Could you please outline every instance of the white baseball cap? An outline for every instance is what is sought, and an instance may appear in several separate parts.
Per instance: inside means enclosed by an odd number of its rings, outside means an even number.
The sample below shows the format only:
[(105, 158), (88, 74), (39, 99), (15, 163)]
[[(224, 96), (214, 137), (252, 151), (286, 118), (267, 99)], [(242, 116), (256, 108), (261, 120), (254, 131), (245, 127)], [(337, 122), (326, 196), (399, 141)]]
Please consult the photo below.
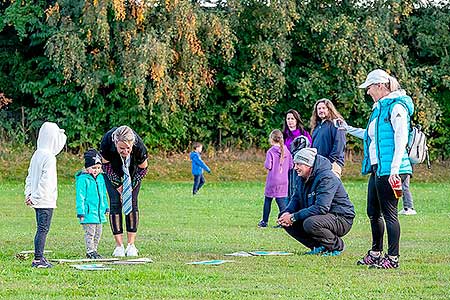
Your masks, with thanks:
[(367, 76), (366, 80), (363, 84), (359, 85), (359, 88), (364, 89), (368, 87), (373, 84), (384, 83), (388, 83), (391, 76), (383, 70), (379, 69), (378, 69), (371, 71)]

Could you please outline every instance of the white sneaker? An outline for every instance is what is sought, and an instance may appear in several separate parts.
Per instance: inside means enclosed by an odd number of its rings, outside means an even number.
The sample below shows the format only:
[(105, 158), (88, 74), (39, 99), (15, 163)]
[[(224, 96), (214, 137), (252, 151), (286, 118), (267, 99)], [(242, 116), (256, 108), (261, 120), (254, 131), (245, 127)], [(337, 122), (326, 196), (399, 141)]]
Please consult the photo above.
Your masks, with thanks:
[(119, 246), (117, 246), (114, 251), (112, 255), (116, 257), (124, 257), (125, 255), (125, 250), (123, 245)]
[(128, 244), (126, 249), (125, 251), (125, 255), (128, 256), (138, 256), (138, 250), (135, 246), (134, 244)]
[(405, 208), (401, 210), (401, 212), (400, 210), (398, 214), (401, 215), (415, 215), (418, 213), (413, 209), (415, 208)]

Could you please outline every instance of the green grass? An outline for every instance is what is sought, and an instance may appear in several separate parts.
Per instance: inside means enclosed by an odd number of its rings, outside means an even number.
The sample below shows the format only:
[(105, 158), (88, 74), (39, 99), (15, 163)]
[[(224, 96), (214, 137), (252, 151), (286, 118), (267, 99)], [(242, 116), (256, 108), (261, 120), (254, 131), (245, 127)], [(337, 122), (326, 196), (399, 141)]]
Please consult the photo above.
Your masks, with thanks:
[[(140, 195), (140, 222), (137, 243), (141, 256), (151, 257), (155, 263), (138, 266), (115, 266), (113, 271), (93, 272), (75, 270), (67, 265), (56, 265), (52, 270), (32, 269), (30, 260), (22, 261), (13, 257), (18, 251), (32, 249), (35, 230), (34, 211), (23, 204), (23, 184), (11, 182), (0, 184), (1, 221), (0, 238), (0, 299), (250, 299), (449, 299), (450, 281), (450, 223), (449, 206), (450, 183), (411, 183), (418, 216), (400, 217), (402, 229), (401, 244), (401, 267), (397, 270), (374, 270), (356, 266), (355, 261), (368, 250), (371, 241), (368, 220), (365, 214), (366, 181), (346, 181), (345, 185), (356, 207), (357, 215), (353, 229), (345, 238), (347, 250), (339, 257), (309, 257), (301, 255), (306, 249), (291, 238), (281, 229), (256, 229), (261, 214), (263, 198), (263, 183), (208, 182), (198, 196), (191, 196), (191, 182), (166, 183), (158, 182), (145, 182)], [(58, 204), (47, 241), (46, 249), (54, 251), (51, 257), (64, 258), (80, 258), (84, 256), (84, 246), (82, 230), (75, 217), (74, 190), (73, 182), (60, 182)], [(243, 250), (280, 250), (294, 252), (293, 256), (233, 258), (235, 262), (219, 266), (194, 266), (184, 264), (193, 260), (224, 259), (223, 254)], [(114, 245), (109, 226), (105, 224), (99, 252), (108, 255), (112, 252)], [(274, 203), (271, 219), (273, 225), (277, 209)]]

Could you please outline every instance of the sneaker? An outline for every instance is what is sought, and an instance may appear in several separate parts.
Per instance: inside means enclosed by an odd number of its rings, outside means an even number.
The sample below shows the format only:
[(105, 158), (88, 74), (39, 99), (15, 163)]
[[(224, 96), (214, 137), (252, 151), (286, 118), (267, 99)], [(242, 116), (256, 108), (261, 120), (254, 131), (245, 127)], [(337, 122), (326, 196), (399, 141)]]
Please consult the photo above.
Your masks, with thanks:
[(44, 258), (44, 257), (39, 260), (33, 260), (32, 265), (32, 267), (37, 268), (51, 268), (54, 266), (50, 263)]
[(392, 257), (386, 254), (383, 258), (381, 258), (378, 264), (371, 265), (370, 268), (387, 269), (395, 269), (399, 267), (399, 261), (398, 256)]
[(327, 251), (322, 253), (321, 256), (337, 256), (341, 255), (343, 251), (335, 250), (331, 251)]
[(397, 213), (400, 215), (416, 215), (417, 213), (414, 208), (405, 208), (401, 210)]
[(86, 258), (89, 259), (95, 259), (95, 252), (88, 252), (90, 253), (86, 253)]
[(135, 246), (134, 244), (128, 244), (126, 249), (125, 251), (125, 255), (128, 256), (138, 256), (138, 250)]
[(262, 220), (258, 223), (257, 227), (258, 225), (258, 228), (267, 228), (268, 226), (267, 222), (266, 222)]
[(124, 257), (125, 255), (125, 250), (123, 245), (119, 246), (117, 246), (114, 251), (112, 255), (116, 257)]
[(326, 252), (326, 248), (323, 246), (318, 246), (320, 247), (315, 247), (309, 251), (304, 253), (306, 255), (318, 255), (322, 253)]
[(104, 257), (96, 252), (94, 252), (94, 259), (104, 259)]
[(357, 261), (357, 265), (363, 265), (370, 266), (374, 265), (379, 264), (382, 258), (381, 253), (377, 256), (376, 256), (371, 253), (372, 251), (369, 250), (367, 254), (361, 259)]

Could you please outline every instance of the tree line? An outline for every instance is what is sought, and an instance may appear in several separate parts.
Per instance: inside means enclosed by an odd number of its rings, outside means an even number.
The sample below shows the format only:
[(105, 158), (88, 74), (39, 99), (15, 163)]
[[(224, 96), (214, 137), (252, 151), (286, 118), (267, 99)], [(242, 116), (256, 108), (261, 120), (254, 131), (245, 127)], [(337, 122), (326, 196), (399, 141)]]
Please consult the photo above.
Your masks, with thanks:
[[(398, 79), (402, 86), (413, 99), (416, 107), (412, 122), (422, 125), (429, 137), (433, 157), (446, 159), (450, 156), (450, 6), (447, 1), (435, 2), (403, 0), (376, 1), (344, 0), (339, 1), (243, 0), (211, 1), (215, 5), (205, 5), (205, 1), (171, 0), (61, 0), (57, 1), (29, 0), (5, 0), (0, 2), (0, 93), (4, 107), (0, 111), (2, 140), (25, 144), (32, 142), (42, 121), (54, 121), (67, 131), (69, 148), (76, 150), (98, 145), (102, 135), (112, 126), (129, 125), (141, 135), (149, 149), (169, 151), (184, 151), (195, 140), (220, 148), (234, 147), (238, 148), (263, 147), (267, 145), (267, 135), (273, 128), (281, 128), (286, 110), (293, 108), (299, 111), (307, 128), (314, 103), (321, 98), (331, 99), (349, 124), (365, 127), (373, 101), (356, 87), (364, 81), (366, 74), (376, 68), (385, 69)], [(348, 148), (357, 151), (361, 149), (361, 143), (349, 138)]]

